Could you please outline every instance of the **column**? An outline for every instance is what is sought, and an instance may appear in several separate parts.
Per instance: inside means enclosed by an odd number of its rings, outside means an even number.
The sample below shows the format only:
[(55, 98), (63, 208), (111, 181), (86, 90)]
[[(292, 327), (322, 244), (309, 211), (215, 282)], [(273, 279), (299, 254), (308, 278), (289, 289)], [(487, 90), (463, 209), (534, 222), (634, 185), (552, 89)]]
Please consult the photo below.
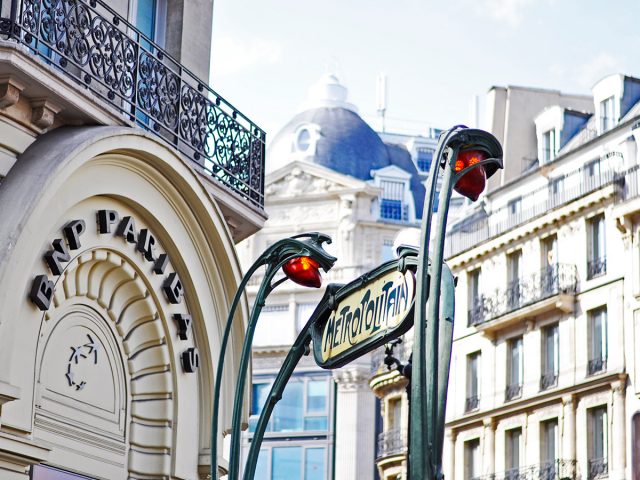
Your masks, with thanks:
[(453, 428), (446, 428), (445, 433), (445, 440), (443, 456), (443, 471), (445, 479), (454, 480), (456, 479), (455, 470), (456, 461), (455, 448), (457, 433)]
[(496, 422), (495, 418), (491, 417), (483, 419), (484, 433), (483, 431), (484, 441), (483, 470), (485, 475), (491, 474), (495, 474), (495, 438)]
[(612, 383), (613, 397), (612, 420), (612, 437), (609, 442), (611, 446), (611, 453), (612, 455), (610, 467), (610, 478), (615, 480), (619, 479), (621, 480), (625, 479), (626, 458), (625, 425), (625, 407), (626, 375), (620, 375), (619, 380)]
[(576, 461), (576, 400), (573, 395), (569, 395), (562, 398), (563, 406), (562, 440), (562, 456), (564, 460), (572, 461)]
[(375, 397), (368, 385), (370, 374), (370, 368), (368, 364), (352, 364), (334, 372), (334, 379), (337, 385), (335, 445), (335, 480), (372, 480), (375, 466)]

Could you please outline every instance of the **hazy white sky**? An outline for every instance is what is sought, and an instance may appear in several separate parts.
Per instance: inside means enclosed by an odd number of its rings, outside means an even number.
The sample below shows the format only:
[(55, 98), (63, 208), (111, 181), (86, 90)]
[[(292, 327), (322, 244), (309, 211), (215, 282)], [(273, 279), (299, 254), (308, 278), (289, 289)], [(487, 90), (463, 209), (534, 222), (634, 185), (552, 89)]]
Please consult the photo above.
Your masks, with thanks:
[(214, 89), (273, 136), (296, 112), (306, 96), (308, 87), (327, 71), (334, 72), (349, 89), (349, 98), (359, 109), (362, 116), (376, 128), (376, 75), (384, 71), (388, 78), (388, 127), (416, 127), (428, 124), (443, 128), (468, 121), (471, 98), (475, 93), (483, 96), (492, 85), (522, 85), (557, 89), (573, 93), (589, 93), (592, 85), (604, 75), (617, 72), (640, 76), (640, 0), (241, 0), (214, 0), (212, 79)]

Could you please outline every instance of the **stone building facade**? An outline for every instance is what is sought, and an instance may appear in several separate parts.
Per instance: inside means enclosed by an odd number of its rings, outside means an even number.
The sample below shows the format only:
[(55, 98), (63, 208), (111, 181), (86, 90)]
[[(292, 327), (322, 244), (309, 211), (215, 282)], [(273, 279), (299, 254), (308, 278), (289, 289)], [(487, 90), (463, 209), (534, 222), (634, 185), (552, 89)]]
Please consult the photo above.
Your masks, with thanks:
[[(181, 2), (171, 0), (93, 1), (70, 0), (62, 2), (3, 0), (0, 12), (0, 479), (192, 479), (209, 477), (210, 425), (214, 368), (229, 305), (241, 276), (234, 244), (259, 229), (266, 218), (263, 208), (264, 133), (207, 86), (213, 3), (209, 0)], [(228, 430), (234, 381), (228, 374), (222, 387), (222, 427)], [(233, 328), (228, 366), (234, 372), (245, 331), (241, 320)]]

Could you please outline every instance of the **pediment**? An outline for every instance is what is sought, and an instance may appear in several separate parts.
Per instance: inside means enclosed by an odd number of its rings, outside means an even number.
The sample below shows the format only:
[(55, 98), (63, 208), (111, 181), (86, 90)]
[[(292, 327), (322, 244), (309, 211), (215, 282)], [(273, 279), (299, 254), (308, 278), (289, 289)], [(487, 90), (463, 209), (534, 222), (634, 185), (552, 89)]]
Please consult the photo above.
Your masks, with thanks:
[(292, 162), (292, 163), (268, 176), (265, 185), (265, 194), (267, 199), (277, 197), (283, 198), (288, 197), (310, 196), (320, 194), (324, 194), (332, 192), (351, 191), (355, 189), (367, 189), (367, 182), (344, 175), (338, 173), (324, 167), (302, 162)]

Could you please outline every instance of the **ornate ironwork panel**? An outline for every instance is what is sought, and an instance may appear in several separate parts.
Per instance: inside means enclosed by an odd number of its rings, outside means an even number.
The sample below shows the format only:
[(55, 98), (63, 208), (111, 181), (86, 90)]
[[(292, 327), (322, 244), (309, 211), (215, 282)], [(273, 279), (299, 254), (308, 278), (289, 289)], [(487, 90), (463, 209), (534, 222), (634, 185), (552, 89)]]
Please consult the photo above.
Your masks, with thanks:
[(541, 376), (540, 383), (540, 389), (543, 390), (553, 387), (557, 385), (558, 377), (557, 373), (551, 372), (547, 372), (549, 373), (545, 373)]
[(469, 313), (469, 318), (473, 325), (479, 325), (540, 301), (561, 293), (570, 294), (575, 294), (577, 289), (577, 273), (575, 265), (555, 264), (543, 269), (532, 276), (516, 280), (503, 290), (496, 290), (492, 295), (482, 295), (477, 301)]
[(405, 432), (399, 429), (394, 429), (382, 432), (378, 435), (377, 452), (376, 458), (379, 459), (393, 455), (404, 454), (407, 452), (407, 436)]
[(593, 459), (588, 459), (588, 466), (589, 469), (588, 474), (588, 478), (589, 480), (601, 478), (604, 478), (608, 476), (608, 464), (606, 458), (597, 458)]
[(478, 395), (472, 395), (474, 396), (467, 397), (465, 403), (465, 412), (470, 412), (478, 409), (479, 408), (479, 404), (480, 398)]
[(607, 359), (605, 358), (592, 358), (594, 359), (589, 359), (587, 367), (587, 375), (593, 375), (602, 372), (606, 371)]
[(475, 477), (471, 480), (575, 480), (579, 478), (577, 474), (576, 460), (554, 460), (556, 461), (545, 462), (507, 470), (503, 472), (496, 473)]
[(65, 75), (71, 77), (141, 127), (156, 134), (197, 164), (197, 168), (255, 207), (262, 209), (264, 204), (264, 175), (265, 133), (241, 113), (160, 47), (117, 13), (103, 0), (12, 0), (9, 11), (0, 11), (0, 33), (26, 46), (36, 55)]
[(522, 395), (522, 384), (515, 384), (511, 385), (507, 385), (507, 387), (505, 393), (505, 400), (507, 401), (512, 400), (518, 398)]
[(607, 266), (606, 257), (602, 257), (604, 258), (594, 259), (588, 260), (587, 265), (587, 273), (588, 279), (590, 279), (606, 274), (606, 270)]

